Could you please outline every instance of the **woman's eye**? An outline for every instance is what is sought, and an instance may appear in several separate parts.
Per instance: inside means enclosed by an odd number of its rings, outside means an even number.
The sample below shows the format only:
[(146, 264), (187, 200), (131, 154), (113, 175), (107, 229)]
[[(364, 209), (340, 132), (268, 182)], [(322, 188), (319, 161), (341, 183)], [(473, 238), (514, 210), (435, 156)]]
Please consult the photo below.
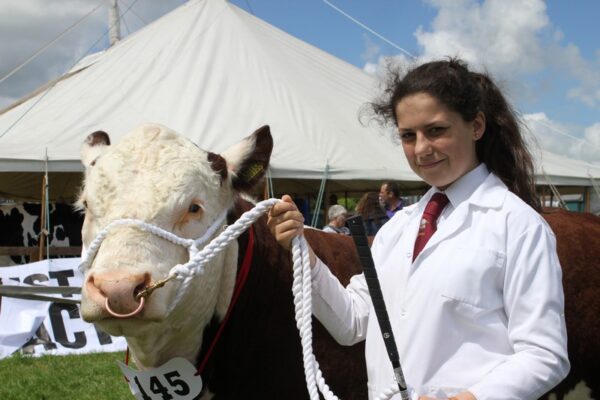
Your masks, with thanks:
[(191, 213), (197, 213), (201, 211), (202, 209), (203, 208), (199, 205), (194, 203), (190, 205), (188, 211)]
[(413, 132), (400, 132), (400, 138), (402, 141), (406, 141), (411, 140), (415, 136)]
[(438, 135), (443, 133), (444, 132), (446, 128), (444, 127), (432, 127), (429, 132), (434, 135)]

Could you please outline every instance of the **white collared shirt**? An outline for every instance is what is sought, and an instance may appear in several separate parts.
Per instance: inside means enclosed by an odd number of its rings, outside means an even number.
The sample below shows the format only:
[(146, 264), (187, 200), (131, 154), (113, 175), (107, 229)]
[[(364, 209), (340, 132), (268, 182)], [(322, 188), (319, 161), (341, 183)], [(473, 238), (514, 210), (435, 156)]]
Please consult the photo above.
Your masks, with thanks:
[[(563, 379), (569, 370), (561, 270), (556, 251), (555, 236), (541, 216), (508, 190), (502, 181), (481, 164), (445, 190), (450, 201), (439, 218), (437, 230), (413, 263), (412, 252), (422, 213), (428, 200), (437, 189), (432, 187), (418, 203), (400, 210), (378, 233), (371, 249), (407, 383), (419, 394), (443, 399), (469, 389), (478, 400), (497, 399), (536, 399)], [(354, 276), (346, 290), (319, 260), (313, 271), (313, 313), (341, 344), (351, 344), (366, 339), (366, 359), (369, 382), (369, 397), (373, 398), (394, 384), (393, 373), (363, 275)]]

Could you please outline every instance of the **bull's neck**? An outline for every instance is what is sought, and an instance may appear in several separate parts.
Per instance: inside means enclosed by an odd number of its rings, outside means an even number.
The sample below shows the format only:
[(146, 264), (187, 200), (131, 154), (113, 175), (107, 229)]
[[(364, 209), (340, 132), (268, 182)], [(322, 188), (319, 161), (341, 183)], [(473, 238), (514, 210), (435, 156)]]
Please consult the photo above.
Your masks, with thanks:
[(195, 324), (187, 325), (184, 330), (180, 326), (164, 323), (156, 326), (154, 334), (137, 337), (128, 337), (127, 341), (131, 354), (139, 369), (148, 369), (158, 367), (176, 357), (182, 357), (194, 364), (202, 344), (202, 331), (205, 324)]

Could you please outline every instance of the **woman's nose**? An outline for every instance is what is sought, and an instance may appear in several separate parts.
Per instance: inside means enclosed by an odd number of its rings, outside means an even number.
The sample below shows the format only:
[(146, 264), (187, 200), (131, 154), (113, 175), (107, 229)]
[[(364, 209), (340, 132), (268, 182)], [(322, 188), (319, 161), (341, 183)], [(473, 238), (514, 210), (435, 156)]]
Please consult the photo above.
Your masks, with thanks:
[(430, 153), (431, 151), (431, 145), (429, 141), (426, 136), (420, 133), (417, 133), (416, 137), (415, 148), (415, 154), (418, 155), (425, 155)]

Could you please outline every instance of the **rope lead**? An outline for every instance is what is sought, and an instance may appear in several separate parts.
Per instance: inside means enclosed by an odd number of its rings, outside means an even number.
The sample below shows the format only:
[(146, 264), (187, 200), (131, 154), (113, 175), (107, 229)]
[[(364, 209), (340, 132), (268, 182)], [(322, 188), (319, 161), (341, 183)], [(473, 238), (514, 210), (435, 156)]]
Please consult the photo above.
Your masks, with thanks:
[[(208, 240), (222, 224), (226, 214), (222, 213), (214, 222), (202, 238), (195, 240), (181, 238), (158, 227), (140, 220), (124, 219), (114, 221), (101, 231), (91, 244), (79, 269), (83, 271), (89, 268), (102, 241), (106, 236), (111, 228), (124, 225), (133, 225), (143, 230), (161, 237), (174, 243), (195, 250), (190, 252), (190, 260), (185, 264), (172, 267), (167, 278), (158, 281), (137, 293), (136, 298), (142, 301), (145, 297), (150, 296), (153, 291), (163, 286), (169, 281), (176, 279), (182, 281), (174, 299), (167, 312), (171, 312), (183, 297), (191, 283), (193, 277), (204, 273), (204, 267), (213, 257), (224, 249), (232, 241), (236, 239), (272, 207), (281, 200), (273, 198), (258, 202), (254, 208), (242, 214), (236, 222), (229, 226), (200, 250), (196, 251), (201, 242)], [(307, 240), (302, 236), (296, 236), (292, 242), (293, 276), (292, 292), (294, 296), (295, 314), (301, 342), (307, 387), (311, 400), (319, 400), (319, 390), (326, 400), (338, 400), (326, 384), (313, 352), (312, 341), (312, 292), (311, 271)], [(387, 400), (399, 392), (396, 383), (377, 397), (378, 400)]]

